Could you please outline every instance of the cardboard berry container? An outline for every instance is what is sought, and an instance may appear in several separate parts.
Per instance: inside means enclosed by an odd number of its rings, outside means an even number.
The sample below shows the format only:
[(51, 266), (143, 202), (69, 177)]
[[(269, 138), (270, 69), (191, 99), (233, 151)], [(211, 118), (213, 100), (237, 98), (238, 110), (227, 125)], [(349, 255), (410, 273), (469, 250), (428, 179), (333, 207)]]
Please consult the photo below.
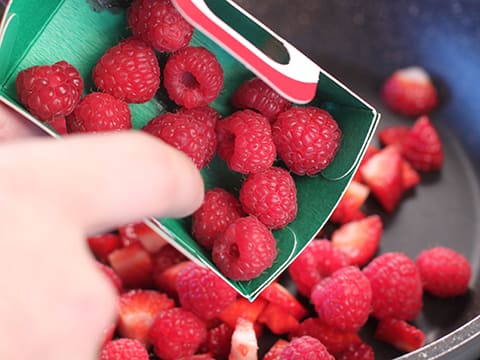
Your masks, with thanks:
[[(272, 267), (266, 270), (258, 277), (249, 281), (232, 281), (222, 275), (212, 262), (207, 252), (202, 249), (191, 236), (189, 219), (154, 218), (145, 219), (146, 223), (192, 260), (212, 269), (247, 299), (252, 300), (269, 284), (279, 276), (323, 227), (351, 180), (375, 131), (380, 115), (374, 108), (324, 70), (231, 1), (195, 0), (175, 0), (175, 7), (197, 28), (190, 45), (205, 47), (214, 53), (224, 70), (224, 87), (219, 96), (211, 105), (224, 116), (234, 111), (230, 103), (231, 95), (243, 81), (255, 75), (261, 78), (285, 97), (297, 104), (306, 104), (326, 109), (336, 119), (343, 134), (339, 150), (333, 162), (321, 173), (312, 177), (294, 176), (298, 194), (298, 214), (295, 220), (284, 228), (273, 232), (277, 243), (278, 255)], [(19, 71), (35, 65), (50, 64), (64, 60), (77, 67), (85, 81), (85, 91), (93, 89), (91, 70), (104, 51), (130, 35), (124, 10), (114, 11), (94, 11), (90, 2), (74, 0), (12, 0), (7, 6), (0, 28), (0, 99), (53, 137), (59, 137), (53, 130), (30, 115), (18, 101), (14, 82)], [(237, 194), (243, 177), (229, 170), (223, 161), (216, 157), (202, 172), (206, 188), (221, 187)], [(165, 109), (160, 100), (154, 99), (145, 104), (130, 105), (133, 127), (139, 129)]]

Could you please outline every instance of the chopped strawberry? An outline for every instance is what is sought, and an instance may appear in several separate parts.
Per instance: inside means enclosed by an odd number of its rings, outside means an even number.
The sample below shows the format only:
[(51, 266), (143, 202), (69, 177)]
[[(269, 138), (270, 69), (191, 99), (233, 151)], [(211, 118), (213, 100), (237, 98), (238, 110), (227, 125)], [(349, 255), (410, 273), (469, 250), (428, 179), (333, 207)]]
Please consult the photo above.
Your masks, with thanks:
[(408, 134), (403, 143), (402, 150), (402, 154), (416, 170), (425, 172), (432, 171), (436, 171), (441, 169), (443, 162), (443, 152), (441, 140), (439, 135), (427, 116), (422, 116), (418, 118)]
[(332, 214), (330, 218), (331, 221), (342, 224), (349, 222), (357, 218), (361, 207), (367, 198), (370, 191), (368, 187), (356, 181), (352, 181), (346, 190), (342, 198)]
[(183, 268), (191, 262), (189, 261), (184, 261), (172, 266), (160, 273), (154, 273), (154, 284), (160, 291), (164, 292), (168, 295), (173, 298), (177, 298), (178, 296), (176, 288), (176, 280), (178, 275)]
[(408, 161), (404, 160), (402, 162), (402, 179), (404, 190), (408, 190), (415, 187), (417, 185), (418, 185), (421, 179), (419, 174), (411, 165)]
[(369, 145), (361, 162), (357, 171), (354, 176), (353, 180), (359, 182), (363, 181), (361, 174), (361, 170), (362, 168), (374, 154), (375, 155), (376, 154), (381, 150), (376, 147), (372, 145)]
[(160, 249), (153, 257), (154, 261), (154, 274), (160, 274), (164, 271), (170, 267), (174, 265), (188, 260), (184, 255), (171, 245), (167, 244)]
[(231, 343), (231, 349), (229, 357), (229, 360), (257, 360), (257, 355), (258, 347), (256, 335), (254, 330), (254, 326), (253, 322), (248, 320), (244, 318), (239, 318), (236, 325), (232, 336)]
[(381, 97), (385, 104), (392, 110), (398, 113), (409, 116), (416, 116), (427, 113), (435, 108), (438, 104), (438, 94), (427, 72), (422, 68), (415, 66), (397, 70), (391, 76), (387, 78), (381, 89)]
[(103, 262), (107, 262), (109, 254), (115, 250), (121, 248), (122, 244), (118, 235), (107, 233), (108, 234), (103, 234), (95, 236), (89, 237), (87, 238), (87, 242), (90, 249), (94, 255), (98, 260)]
[(288, 344), (289, 342), (285, 340), (280, 338), (275, 342), (265, 355), (264, 354), (263, 360), (281, 360), (281, 354), (283, 350)]
[(336, 248), (341, 250), (348, 256), (350, 264), (361, 266), (366, 264), (374, 255), (378, 248), (383, 231), (383, 227), (381, 219), (378, 215), (372, 215), (363, 219), (351, 222), (347, 224), (343, 225), (332, 234), (332, 245)]
[(227, 359), (230, 352), (231, 339), (234, 329), (225, 323), (221, 322), (220, 324), (216, 326), (209, 329), (207, 333), (207, 339), (205, 345), (205, 351), (210, 352), (215, 359)]
[(408, 127), (402, 126), (390, 126), (380, 130), (378, 136), (381, 143), (385, 146), (394, 145), (401, 146), (404, 140), (408, 134), (410, 130)]
[(298, 320), (280, 305), (273, 303), (269, 303), (263, 310), (261, 314), (259, 315), (258, 320), (259, 323), (264, 323), (271, 331), (273, 333), (278, 335), (288, 333), (294, 330), (299, 324)]
[(265, 299), (259, 298), (252, 302), (249, 302), (247, 299), (238, 297), (235, 302), (230, 305), (221, 312), (218, 317), (223, 321), (233, 328), (235, 328), (238, 319), (243, 318), (248, 320), (252, 322), (255, 322), (267, 304), (268, 303)]
[(138, 243), (134, 243), (118, 250), (116, 250), (109, 255), (108, 259), (112, 268), (122, 280), (125, 287), (130, 288), (143, 288), (151, 286), (152, 282), (153, 262), (149, 253)]
[(118, 329), (120, 336), (138, 340), (147, 345), (148, 333), (155, 318), (161, 311), (175, 307), (175, 302), (164, 294), (153, 290), (132, 290), (121, 295), (119, 302), (119, 310)]
[(282, 307), (283, 309), (288, 311), (292, 316), (298, 320), (300, 320), (307, 315), (307, 311), (303, 305), (284, 287), (280, 283), (275, 282), (266, 287), (259, 296), (259, 297), (264, 299), (270, 302), (278, 305)]
[(374, 335), (377, 340), (386, 342), (392, 345), (400, 351), (409, 352), (413, 351), (423, 346), (425, 342), (425, 334), (419, 329), (414, 326), (409, 324), (404, 320), (390, 319), (381, 320), (378, 324)]
[(393, 212), (397, 206), (404, 192), (402, 174), (402, 158), (399, 150), (395, 146), (390, 146), (383, 149), (375, 155), (362, 167), (361, 172), (363, 180), (370, 188), (374, 196), (387, 212)]
[(119, 229), (120, 236), (124, 245), (125, 246), (136, 242), (140, 242), (147, 251), (153, 254), (159, 251), (167, 242), (163, 237), (153, 230), (146, 223), (140, 222), (142, 223), (131, 223), (121, 227)]
[(104, 265), (103, 263), (97, 262), (98, 267), (107, 277), (115, 288), (119, 294), (123, 292), (123, 286), (122, 281), (120, 278), (111, 267)]

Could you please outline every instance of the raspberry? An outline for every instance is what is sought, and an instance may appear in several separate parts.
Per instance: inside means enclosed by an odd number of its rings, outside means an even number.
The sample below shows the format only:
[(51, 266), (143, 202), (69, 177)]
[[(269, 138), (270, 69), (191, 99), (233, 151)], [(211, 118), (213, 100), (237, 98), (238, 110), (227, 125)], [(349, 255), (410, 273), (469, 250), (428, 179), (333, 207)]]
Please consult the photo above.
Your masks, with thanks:
[(402, 320), (392, 319), (390, 318), (379, 321), (374, 335), (375, 339), (389, 343), (401, 351), (410, 352), (422, 347), (425, 343), (425, 334), (419, 329)]
[(342, 133), (336, 122), (327, 111), (313, 107), (294, 107), (278, 115), (277, 119), (272, 126), (273, 136), (274, 140), (279, 156), (290, 170), (297, 175), (314, 175), (327, 167), (334, 158), (339, 147)]
[(272, 265), (277, 255), (276, 242), (271, 232), (256, 218), (252, 216), (240, 218), (228, 226), (225, 231), (216, 238), (213, 245), (212, 254), (213, 261), (218, 267), (223, 274), (233, 280), (249, 280), (255, 278)]
[(221, 118), (220, 114), (214, 109), (208, 106), (203, 106), (205, 107), (191, 108), (193, 109), (181, 108), (176, 112), (179, 114), (186, 115), (194, 117), (198, 121), (204, 122), (213, 128), (215, 128), (217, 123)]
[(280, 360), (302, 360), (306, 359), (313, 360), (334, 360), (334, 356), (330, 355), (324, 345), (318, 340), (312, 337), (308, 336), (303, 336), (294, 339), (285, 347), (280, 356)]
[(174, 308), (160, 312), (154, 321), (150, 329), (149, 336), (150, 341), (153, 345), (155, 354), (162, 359), (167, 360), (173, 360), (192, 355), (196, 352), (199, 347), (206, 339), (206, 329), (203, 322), (190, 312), (181, 308)]
[(99, 356), (99, 360), (149, 360), (149, 356), (147, 351), (141, 342), (133, 339), (119, 339), (112, 341), (108, 342), (102, 350)]
[(81, 100), (74, 110), (72, 114), (67, 117), (67, 127), (69, 132), (103, 132), (129, 129), (132, 128), (130, 111), (128, 105), (124, 101), (117, 99), (110, 94), (94, 92), (87, 95)]
[(347, 349), (336, 356), (336, 360), (375, 360), (375, 355), (373, 350), (371, 346), (363, 342), (361, 342), (354, 344), (350, 345)]
[(264, 116), (250, 110), (242, 110), (234, 113), (217, 123), (218, 149), (218, 153), (221, 158), (226, 161), (228, 165), (232, 170), (245, 174), (262, 171), (271, 167), (276, 157), (276, 149), (273, 140), (271, 128), (269, 122)]
[(215, 358), (220, 359), (228, 358), (230, 351), (231, 343), (231, 339), (234, 329), (225, 323), (222, 323), (217, 326), (213, 328), (208, 331), (206, 345), (208, 352), (212, 354)]
[(240, 192), (239, 199), (244, 209), (247, 213), (256, 217), (269, 228), (276, 229), (284, 227), (295, 219), (297, 212), (297, 200), (295, 183), (291, 175), (284, 169), (277, 167), (272, 167), (258, 173), (250, 174), (243, 183)]
[(322, 239), (323, 240), (313, 240), (289, 267), (289, 273), (296, 285), (299, 292), (306, 297), (310, 297), (312, 287), (325, 277), (329, 276), (337, 270), (348, 265), (348, 258), (343, 252), (333, 247), (330, 241)]
[(326, 324), (342, 331), (357, 331), (366, 323), (371, 309), (372, 291), (368, 278), (356, 267), (352, 266), (348, 266), (337, 271), (329, 277), (324, 279), (313, 288), (311, 296), (311, 301), (314, 305), (320, 319)]
[(224, 231), (226, 227), (243, 215), (240, 202), (230, 193), (220, 188), (215, 188), (206, 192), (202, 206), (192, 215), (192, 233), (194, 238), (203, 246), (208, 249), (212, 248), (214, 239), (218, 234)]
[(259, 78), (253, 78), (242, 83), (232, 96), (232, 103), (236, 109), (251, 109), (257, 111), (263, 115), (272, 123), (280, 113), (286, 111), (291, 106), (290, 102), (283, 98)]
[(471, 273), (471, 267), (468, 261), (464, 256), (453, 250), (448, 248), (439, 246), (428, 250), (422, 251), (416, 259), (416, 263), (418, 267), (423, 284), (424, 289), (434, 295), (440, 297), (450, 297), (462, 295), (467, 291)]
[(170, 98), (176, 103), (187, 108), (192, 108), (204, 106), (215, 100), (223, 87), (224, 78), (222, 68), (214, 54), (208, 50), (202, 47), (187, 47), (172, 54), (168, 59), (164, 69), (164, 85)]
[(77, 69), (63, 60), (52, 65), (33, 66), (18, 73), (16, 80), (16, 87), (19, 100), (27, 109), (32, 115), (43, 121), (50, 121), (68, 115), (72, 112), (79, 101), (83, 90), (84, 83)]
[(172, 146), (183, 152), (192, 159), (196, 166), (200, 169), (206, 166), (214, 156), (217, 142), (215, 130), (210, 126), (208, 122), (197, 121), (194, 117), (180, 113), (170, 113), (166, 112), (152, 119), (143, 129), (145, 131), (161, 139)]
[(107, 50), (97, 63), (93, 70), (92, 75), (95, 84), (98, 89), (111, 95), (128, 103), (145, 103), (153, 98), (160, 84), (160, 70), (156, 56), (153, 50), (143, 42), (132, 38), (130, 38), (121, 42), (117, 45)]
[(194, 263), (190, 263), (181, 270), (176, 280), (176, 286), (180, 302), (183, 308), (190, 311), (199, 317), (206, 320), (212, 319), (216, 316), (229, 305), (235, 301), (236, 297), (236, 291), (232, 288), (209, 269), (201, 267)]
[(369, 278), (372, 289), (372, 315), (379, 319), (390, 318), (396, 318), (400, 320), (413, 320), (418, 314), (422, 307), (422, 284), (419, 272), (414, 262), (408, 257), (401, 253), (392, 252), (386, 253), (376, 258), (363, 269), (364, 274)]
[(128, 10), (127, 15), (128, 23), (134, 36), (141, 39), (158, 51), (167, 51), (172, 52), (187, 46), (193, 35), (194, 29), (181, 15), (172, 4), (170, 0), (135, 0)]

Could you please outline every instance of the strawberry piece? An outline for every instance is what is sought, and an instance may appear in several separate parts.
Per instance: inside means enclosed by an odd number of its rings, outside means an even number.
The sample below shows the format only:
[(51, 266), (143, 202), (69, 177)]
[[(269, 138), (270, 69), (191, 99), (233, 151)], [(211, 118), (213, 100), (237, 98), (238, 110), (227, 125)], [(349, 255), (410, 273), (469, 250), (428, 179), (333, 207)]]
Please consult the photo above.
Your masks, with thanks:
[(259, 297), (264, 299), (271, 303), (278, 305), (281, 307), (298, 320), (300, 320), (307, 315), (307, 311), (303, 305), (284, 287), (280, 283), (274, 282), (262, 291)]
[(352, 181), (332, 214), (330, 218), (331, 221), (342, 224), (349, 222), (357, 218), (361, 207), (367, 198), (370, 192), (368, 187), (356, 181)]
[(284, 349), (288, 344), (289, 342), (283, 339), (278, 339), (272, 346), (265, 355), (264, 354), (263, 360), (281, 360), (281, 355)]
[(113, 269), (103, 264), (104, 263), (97, 262), (97, 264), (99, 268), (107, 277), (115, 288), (119, 294), (123, 292), (123, 286), (122, 281), (118, 275), (117, 275)]
[(94, 255), (99, 261), (106, 262), (108, 261), (108, 257), (114, 250), (118, 249), (122, 246), (119, 236), (114, 234), (108, 233), (107, 234), (103, 234), (95, 236), (89, 237), (87, 238), (87, 242), (90, 249)]
[(443, 152), (441, 140), (439, 135), (427, 116), (422, 116), (416, 120), (416, 121), (402, 144), (402, 153), (406, 160), (408, 160), (415, 169), (424, 172), (440, 170), (443, 163)]
[(360, 343), (361, 339), (356, 332), (348, 332), (340, 331), (324, 324), (319, 318), (307, 318), (290, 334), (290, 338), (305, 336), (310, 336), (320, 340), (331, 354), (338, 354), (346, 350), (351, 345)]
[(154, 278), (172, 266), (177, 264), (188, 260), (184, 255), (171, 245), (167, 244), (160, 249), (154, 256)]
[(122, 280), (125, 287), (132, 288), (143, 288), (148, 287), (152, 284), (153, 262), (149, 253), (138, 243), (134, 243), (121, 249), (118, 249), (111, 253), (108, 257), (109, 262), (113, 269)]
[(126, 246), (132, 243), (140, 242), (142, 245), (148, 252), (153, 254), (157, 252), (164, 246), (167, 244), (167, 241), (160, 235), (152, 229), (146, 223), (141, 222), (139, 223), (131, 223), (123, 226), (119, 228), (120, 237), (124, 246)]
[(366, 264), (374, 255), (378, 248), (383, 231), (383, 227), (381, 219), (378, 215), (372, 215), (363, 219), (351, 222), (347, 224), (343, 225), (332, 234), (332, 240), (331, 240), (333, 247), (341, 250), (348, 256), (350, 264), (361, 266)]
[(248, 320), (244, 318), (239, 318), (236, 325), (232, 336), (231, 343), (231, 349), (229, 357), (229, 360), (257, 360), (257, 356), (258, 346), (253, 322)]
[(160, 291), (164, 292), (171, 297), (176, 298), (178, 297), (176, 286), (176, 280), (180, 272), (184, 267), (190, 263), (190, 261), (184, 261), (170, 267), (161, 273), (154, 273), (154, 281), (155, 285)]
[(285, 308), (280, 305), (273, 303), (269, 303), (263, 310), (261, 314), (259, 315), (258, 320), (259, 323), (264, 323), (271, 331), (273, 333), (278, 335), (288, 333), (292, 331), (297, 327), (299, 323), (297, 319), (290, 313), (285, 311)]
[(398, 149), (392, 145), (383, 149), (369, 160), (361, 169), (361, 174), (364, 181), (370, 188), (374, 196), (386, 211), (391, 213), (395, 210), (404, 192), (402, 176), (402, 158)]
[(374, 337), (378, 340), (386, 342), (392, 345), (400, 351), (409, 352), (413, 351), (423, 346), (425, 342), (425, 334), (419, 329), (414, 326), (407, 323), (406, 321), (391, 318), (387, 319), (384, 319), (379, 322), (376, 329)]
[(387, 78), (381, 89), (381, 97), (385, 104), (392, 110), (398, 113), (409, 116), (416, 116), (427, 113), (435, 108), (438, 104), (438, 94), (428, 74), (423, 68), (417, 67), (407, 67), (409, 68), (400, 69), (394, 72), (391, 76)]
[(415, 186), (419, 184), (421, 179), (419, 174), (411, 165), (408, 161), (404, 160), (402, 162), (402, 177), (403, 187), (405, 191), (415, 187)]
[(381, 143), (385, 146), (394, 145), (401, 146), (404, 140), (408, 134), (410, 130), (408, 127), (402, 126), (390, 126), (380, 130), (378, 136)]
[(151, 326), (155, 318), (161, 311), (175, 307), (175, 302), (166, 295), (153, 290), (132, 290), (121, 295), (119, 302), (119, 310), (118, 329), (120, 336), (128, 338), (135, 339), (146, 345), (148, 341), (148, 334)]
[(244, 298), (237, 298), (235, 302), (234, 302), (222, 311), (217, 317), (233, 328), (235, 328), (238, 319), (241, 318), (247, 319), (248, 321), (255, 322), (267, 304), (268, 302), (261, 298), (257, 298), (255, 301), (251, 302)]
[(369, 145), (361, 162), (357, 171), (354, 176), (353, 180), (358, 182), (362, 182), (363, 180), (362, 176), (361, 175), (361, 170), (362, 168), (374, 154), (375, 155), (376, 154), (381, 150), (376, 147), (372, 145)]
[(221, 322), (219, 325), (208, 330), (206, 344), (206, 350), (210, 353), (217, 359), (227, 359), (230, 352), (231, 340), (234, 329), (225, 323)]

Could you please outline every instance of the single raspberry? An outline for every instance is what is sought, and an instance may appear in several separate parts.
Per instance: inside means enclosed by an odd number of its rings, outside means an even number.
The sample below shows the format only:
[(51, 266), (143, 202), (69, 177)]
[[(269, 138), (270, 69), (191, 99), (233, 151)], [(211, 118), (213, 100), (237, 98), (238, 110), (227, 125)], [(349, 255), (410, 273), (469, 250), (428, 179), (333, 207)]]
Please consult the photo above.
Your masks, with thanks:
[(273, 136), (274, 140), (279, 156), (290, 170), (297, 175), (314, 175), (327, 167), (334, 158), (340, 145), (342, 132), (339, 128), (337, 123), (327, 111), (313, 107), (294, 107), (278, 115), (277, 119), (272, 126)]
[(167, 244), (160, 249), (153, 257), (154, 265), (154, 276), (161, 273), (170, 267), (177, 264), (188, 260), (184, 255), (171, 245)]
[(252, 216), (240, 218), (228, 226), (225, 231), (216, 238), (213, 245), (212, 254), (212, 260), (218, 267), (223, 274), (233, 280), (250, 280), (256, 277), (272, 265), (277, 255), (276, 242), (271, 232), (256, 218)]
[(196, 108), (189, 109), (185, 108), (181, 108), (176, 112), (180, 114), (191, 116), (197, 120), (206, 123), (210, 126), (214, 128), (216, 127), (216, 124), (221, 118), (220, 114), (216, 110), (209, 106), (205, 106)]
[(449, 248), (439, 246), (421, 252), (417, 258), (416, 263), (418, 267), (423, 284), (424, 289), (434, 295), (440, 297), (450, 297), (463, 295), (468, 289), (471, 273), (471, 267), (469, 261), (461, 254)]
[(375, 360), (375, 355), (372, 347), (369, 345), (361, 341), (361, 342), (354, 344), (350, 345), (347, 349), (336, 356), (336, 360)]
[(160, 312), (154, 321), (150, 329), (149, 336), (150, 341), (153, 345), (155, 354), (162, 359), (167, 360), (174, 360), (183, 357), (195, 354), (200, 345), (206, 340), (206, 331), (205, 324), (197, 317), (192, 313), (181, 308), (174, 308)]
[(417, 120), (404, 140), (402, 144), (402, 154), (411, 164), (416, 170), (425, 172), (430, 171), (436, 171), (441, 169), (443, 162), (443, 152), (442, 143), (439, 135), (427, 116), (423, 116), (417, 119)]
[(272, 167), (260, 172), (251, 174), (246, 178), (241, 187), (239, 197), (240, 202), (247, 213), (256, 217), (269, 228), (274, 229), (282, 228), (294, 220), (297, 214), (297, 200), (295, 183), (288, 171), (278, 167)]
[(419, 272), (414, 262), (407, 256), (401, 253), (392, 252), (386, 253), (372, 260), (363, 270), (364, 273), (370, 281), (372, 289), (372, 315), (379, 319), (390, 318), (396, 318), (402, 320), (413, 320), (419, 313), (423, 305), (422, 298), (423, 293), (421, 280)]
[(152, 119), (143, 129), (145, 131), (161, 139), (172, 146), (183, 152), (192, 159), (196, 166), (200, 169), (206, 166), (212, 159), (215, 153), (217, 142), (215, 130), (206, 122), (199, 121), (191, 116), (179, 113), (170, 113), (166, 112)]
[(375, 331), (374, 337), (378, 340), (383, 341), (392, 345), (400, 351), (410, 352), (420, 348), (425, 344), (425, 334), (419, 329), (412, 325), (411, 325), (404, 321), (391, 318), (380, 320)]
[(236, 109), (249, 109), (257, 111), (263, 115), (272, 123), (280, 113), (285, 111), (291, 107), (291, 102), (283, 98), (259, 78), (253, 78), (242, 83), (232, 96), (232, 103)]
[(46, 126), (47, 125), (57, 133), (57, 134), (62, 135), (67, 135), (68, 133), (67, 128), (66, 121), (65, 117), (61, 116), (51, 120), (45, 121)]
[(69, 133), (100, 132), (112, 131), (129, 129), (132, 128), (130, 111), (127, 103), (121, 100), (117, 99), (110, 94), (94, 92), (87, 95), (81, 100), (72, 113), (67, 118), (67, 126)]
[(176, 103), (187, 108), (192, 108), (205, 106), (216, 99), (223, 87), (224, 79), (222, 68), (214, 54), (208, 50), (202, 47), (187, 47), (172, 54), (168, 59), (164, 69), (164, 85), (170, 98)]
[(330, 275), (337, 270), (348, 265), (348, 258), (343, 252), (333, 247), (330, 241), (323, 239), (318, 239), (311, 242), (289, 267), (289, 273), (299, 292), (306, 297), (310, 297), (312, 288), (322, 279)]
[(180, 302), (183, 308), (190, 311), (202, 319), (207, 320), (214, 318), (223, 310), (236, 300), (236, 291), (221, 279), (212, 271), (207, 268), (204, 268), (194, 263), (190, 263), (181, 270), (176, 280), (176, 286)]
[(220, 323), (219, 325), (210, 329), (207, 334), (207, 338), (206, 343), (207, 351), (213, 355), (217, 359), (227, 359), (230, 352), (231, 343), (231, 339), (234, 329), (225, 323)]
[(159, 51), (167, 51), (172, 52), (187, 46), (193, 35), (194, 29), (181, 15), (172, 4), (170, 0), (135, 0), (130, 7), (127, 13), (127, 20), (134, 36), (141, 39)]
[(280, 356), (280, 360), (303, 360), (308, 358), (310, 360), (334, 360), (334, 357), (331, 355), (329, 353), (323, 344), (318, 340), (312, 337), (308, 336), (303, 336), (294, 339), (286, 346)]
[(97, 262), (98, 267), (103, 273), (110, 281), (111, 283), (115, 288), (119, 294), (123, 291), (123, 285), (122, 281), (118, 275), (116, 274), (112, 268), (103, 264), (104, 263)]
[(392, 110), (398, 113), (410, 116), (417, 116), (427, 113), (435, 108), (438, 104), (438, 94), (427, 72), (422, 68), (415, 66), (397, 70), (385, 80), (381, 90), (381, 96), (384, 103)]
[(153, 98), (160, 84), (160, 70), (156, 56), (153, 50), (143, 42), (133, 38), (130, 38), (121, 42), (115, 46), (107, 50), (97, 63), (93, 70), (92, 75), (95, 84), (98, 89), (111, 95), (128, 103), (145, 103)]
[(48, 65), (34, 66), (19, 72), (16, 79), (16, 87), (19, 100), (27, 109), (32, 115), (43, 121), (49, 121), (69, 115), (72, 112), (79, 101), (83, 90), (84, 83), (78, 71), (75, 67), (64, 61), (60, 61), (52, 65)]
[(149, 356), (148, 352), (142, 343), (136, 340), (132, 339), (125, 339), (119, 339), (108, 342), (102, 350), (99, 356), (99, 360), (149, 360)]
[(317, 284), (312, 290), (311, 301), (314, 305), (320, 319), (326, 324), (342, 331), (357, 331), (365, 324), (371, 311), (372, 291), (368, 278), (356, 267), (352, 266), (348, 266), (337, 271)]
[(290, 333), (290, 338), (305, 336), (309, 336), (318, 339), (327, 348), (328, 352), (335, 355), (345, 351), (349, 347), (361, 343), (361, 340), (357, 332), (351, 331), (349, 332), (341, 331), (323, 323), (319, 318), (312, 318), (312, 317), (304, 320), (295, 330)]
[(276, 157), (276, 149), (272, 135), (271, 127), (267, 119), (262, 115), (250, 110), (238, 111), (217, 123), (218, 149), (218, 153), (221, 158), (226, 161), (228, 165), (232, 170), (245, 174), (261, 171), (271, 167)]
[(212, 248), (214, 239), (218, 234), (224, 231), (226, 227), (242, 216), (244, 214), (239, 201), (230, 193), (220, 188), (213, 188), (205, 193), (203, 205), (192, 215), (192, 235), (201, 245), (208, 249)]

